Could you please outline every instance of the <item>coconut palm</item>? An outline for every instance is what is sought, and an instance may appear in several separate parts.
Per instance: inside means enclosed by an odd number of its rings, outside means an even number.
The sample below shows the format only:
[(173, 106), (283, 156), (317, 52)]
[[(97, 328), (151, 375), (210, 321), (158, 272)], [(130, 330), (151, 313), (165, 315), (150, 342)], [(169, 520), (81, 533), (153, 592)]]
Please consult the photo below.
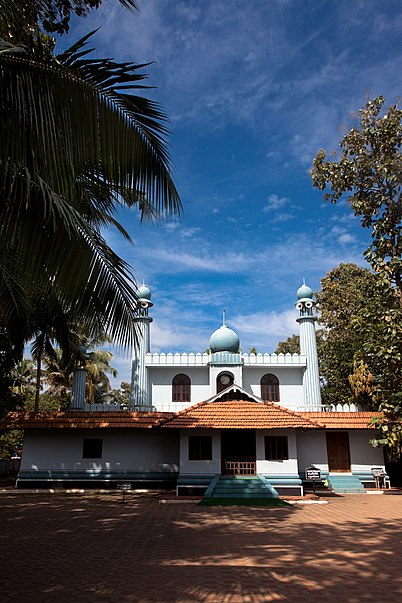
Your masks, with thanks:
[(90, 403), (103, 402), (111, 388), (109, 376), (117, 377), (117, 370), (109, 364), (114, 356), (111, 352), (98, 348), (109, 341), (104, 333), (97, 336), (88, 336), (78, 330), (75, 341), (76, 347), (70, 348), (71, 352), (68, 356), (59, 348), (55, 348), (49, 355), (44, 354), (43, 359), (45, 368), (44, 373), (44, 379), (48, 387), (48, 394), (57, 396), (64, 400), (70, 398), (72, 382), (72, 370), (78, 366), (86, 369), (86, 398)]
[[(166, 144), (166, 117), (157, 104), (137, 95), (137, 90), (143, 88), (143, 64), (117, 63), (110, 59), (91, 58), (92, 49), (87, 46), (92, 33), (58, 56), (53, 55), (45, 38), (38, 35), (38, 44), (19, 46), (10, 41), (10, 26), (0, 19), (0, 85), (5, 93), (0, 96), (0, 124), (2, 144), (0, 150), (0, 317), (15, 345), (21, 346), (33, 333), (29, 316), (36, 311), (32, 299), (41, 306), (50, 295), (67, 314), (73, 310), (75, 316), (88, 330), (108, 332), (114, 340), (124, 345), (132, 344), (135, 338), (133, 319), (137, 302), (133, 275), (129, 267), (108, 245), (102, 233), (106, 227), (114, 226), (129, 240), (128, 234), (115, 218), (120, 207), (138, 207), (141, 218), (158, 219), (180, 212), (181, 204), (171, 176), (170, 159)], [(22, 18), (27, 7), (53, 2), (10, 2), (17, 16)], [(9, 3), (0, 3), (0, 11), (5, 11)], [(135, 5), (131, 0), (125, 0), (122, 4)]]

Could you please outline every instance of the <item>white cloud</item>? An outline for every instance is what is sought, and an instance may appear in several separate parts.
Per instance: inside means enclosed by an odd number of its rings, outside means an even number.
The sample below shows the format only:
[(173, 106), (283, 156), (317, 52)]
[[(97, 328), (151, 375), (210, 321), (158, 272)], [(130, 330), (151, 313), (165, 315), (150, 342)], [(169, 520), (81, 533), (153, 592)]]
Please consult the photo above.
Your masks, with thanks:
[(338, 238), (339, 243), (342, 244), (348, 244), (355, 243), (357, 242), (357, 238), (353, 235), (349, 233), (343, 233), (345, 234), (341, 234)]
[(267, 203), (263, 208), (263, 212), (266, 213), (282, 208), (290, 203), (290, 200), (286, 197), (280, 197), (276, 194), (270, 194), (267, 199)]
[(275, 215), (275, 217), (269, 221), (273, 224), (284, 222), (288, 222), (288, 221), (293, 219), (296, 217), (292, 214), (288, 213), (279, 213)]

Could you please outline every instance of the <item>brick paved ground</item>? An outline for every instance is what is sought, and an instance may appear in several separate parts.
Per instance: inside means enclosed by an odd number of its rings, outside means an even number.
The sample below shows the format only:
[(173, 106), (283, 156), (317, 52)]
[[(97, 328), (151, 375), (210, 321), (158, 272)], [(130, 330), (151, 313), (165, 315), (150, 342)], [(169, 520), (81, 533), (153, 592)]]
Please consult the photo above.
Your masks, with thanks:
[(91, 495), (87, 496), (43, 495), (0, 497), (0, 543), (1, 548), (0, 601), (27, 602), (152, 602), (266, 602), (270, 601), (303, 602), (358, 603), (369, 601), (381, 603), (402, 601), (402, 541), (401, 536), (402, 496), (351, 495), (329, 499), (329, 504), (290, 508), (219, 508), (188, 505), (160, 505), (153, 499), (129, 498), (127, 504), (121, 504), (115, 495)]

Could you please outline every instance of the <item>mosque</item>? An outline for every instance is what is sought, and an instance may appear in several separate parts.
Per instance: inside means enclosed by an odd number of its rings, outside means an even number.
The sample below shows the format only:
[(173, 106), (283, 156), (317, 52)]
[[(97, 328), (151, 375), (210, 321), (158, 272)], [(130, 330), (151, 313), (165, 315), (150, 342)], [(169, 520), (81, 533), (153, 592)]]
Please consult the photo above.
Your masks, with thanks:
[(369, 442), (372, 431), (370, 421), (375, 413), (355, 408), (330, 408), (322, 406), (315, 331), (316, 313), (313, 291), (304, 283), (297, 291), (296, 316), (300, 329), (300, 354), (245, 354), (241, 352), (239, 336), (226, 325), (225, 315), (222, 324), (209, 338), (209, 353), (151, 353), (151, 291), (145, 284), (138, 289), (141, 309), (137, 312), (139, 343), (133, 354), (131, 401), (130, 409), (107, 405), (96, 407), (85, 402), (85, 369), (74, 371), (71, 406), (68, 411), (48, 414), (12, 413), (7, 420), (8, 428), (22, 428), (26, 433), (17, 487), (114, 487), (123, 481), (137, 487), (175, 487), (178, 494), (243, 495), (246, 490), (255, 496), (302, 495), (306, 479), (306, 469), (314, 467), (336, 492), (363, 492), (374, 485), (373, 468), (385, 470), (382, 449), (372, 447)]

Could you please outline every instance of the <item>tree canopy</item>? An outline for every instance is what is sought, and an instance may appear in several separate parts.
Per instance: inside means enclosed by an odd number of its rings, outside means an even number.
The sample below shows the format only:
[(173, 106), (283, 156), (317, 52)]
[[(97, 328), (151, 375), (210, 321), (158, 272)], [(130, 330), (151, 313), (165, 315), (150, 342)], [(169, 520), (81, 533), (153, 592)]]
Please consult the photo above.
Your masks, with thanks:
[(325, 191), (324, 198), (335, 203), (345, 195), (356, 216), (360, 217), (362, 226), (371, 229), (372, 243), (364, 255), (374, 271), (396, 286), (402, 308), (402, 111), (396, 104), (384, 109), (385, 99), (379, 96), (366, 104), (357, 114), (354, 125), (344, 136), (339, 144), (341, 152), (328, 161), (326, 151), (320, 150), (315, 157), (311, 173), (313, 186)]
[(360, 359), (365, 342), (364, 335), (357, 327), (357, 320), (361, 313), (366, 310), (373, 300), (376, 277), (369, 269), (360, 267), (352, 263), (346, 264), (342, 263), (329, 272), (321, 281), (321, 289), (316, 295), (319, 311), (318, 323), (320, 327), (317, 344), (319, 357), (320, 373), (323, 382), (322, 397), (324, 404), (336, 404), (367, 403), (371, 400), (351, 387), (350, 376), (354, 374), (356, 362)]
[[(129, 236), (116, 217), (121, 206), (137, 208), (141, 219), (161, 219), (181, 212), (181, 202), (171, 176), (171, 164), (167, 142), (167, 117), (158, 104), (139, 95), (146, 75), (143, 70), (146, 66), (129, 62), (119, 63), (109, 58), (93, 58), (90, 43), (94, 31), (60, 54), (54, 54), (52, 41), (45, 32), (66, 33), (72, 11), (79, 15), (101, 3), (95, 0), (14, 0), (0, 3), (0, 84), (5, 93), (0, 97), (0, 129), (2, 136), (0, 157), (0, 322), (13, 348), (21, 351), (23, 345), (35, 332), (36, 315), (47, 306), (50, 317), (63, 314), (71, 315), (87, 329), (94, 332), (107, 331), (119, 344), (130, 345), (135, 341), (134, 319), (137, 302), (135, 282), (131, 269), (109, 246), (103, 234), (105, 228), (114, 227), (129, 241)], [(133, 8), (137, 4), (132, 0), (121, 0), (123, 5)], [(50, 329), (49, 336), (58, 338), (55, 330)]]
[(396, 450), (400, 449), (402, 441), (402, 152), (402, 111), (397, 104), (384, 109), (385, 101), (381, 95), (365, 104), (355, 117), (355, 123), (338, 144), (342, 151), (327, 161), (327, 153), (322, 149), (316, 155), (311, 172), (313, 185), (324, 192), (324, 198), (335, 203), (340, 199), (346, 197), (356, 216), (360, 217), (362, 226), (371, 230), (372, 244), (365, 250), (364, 255), (374, 272), (370, 293), (370, 302), (361, 308), (354, 322), (354, 331), (361, 343), (360, 351), (355, 357), (355, 364), (351, 383), (357, 395), (364, 394), (368, 396), (375, 407), (384, 413), (384, 418), (377, 423), (383, 433), (382, 443), (386, 441)]

